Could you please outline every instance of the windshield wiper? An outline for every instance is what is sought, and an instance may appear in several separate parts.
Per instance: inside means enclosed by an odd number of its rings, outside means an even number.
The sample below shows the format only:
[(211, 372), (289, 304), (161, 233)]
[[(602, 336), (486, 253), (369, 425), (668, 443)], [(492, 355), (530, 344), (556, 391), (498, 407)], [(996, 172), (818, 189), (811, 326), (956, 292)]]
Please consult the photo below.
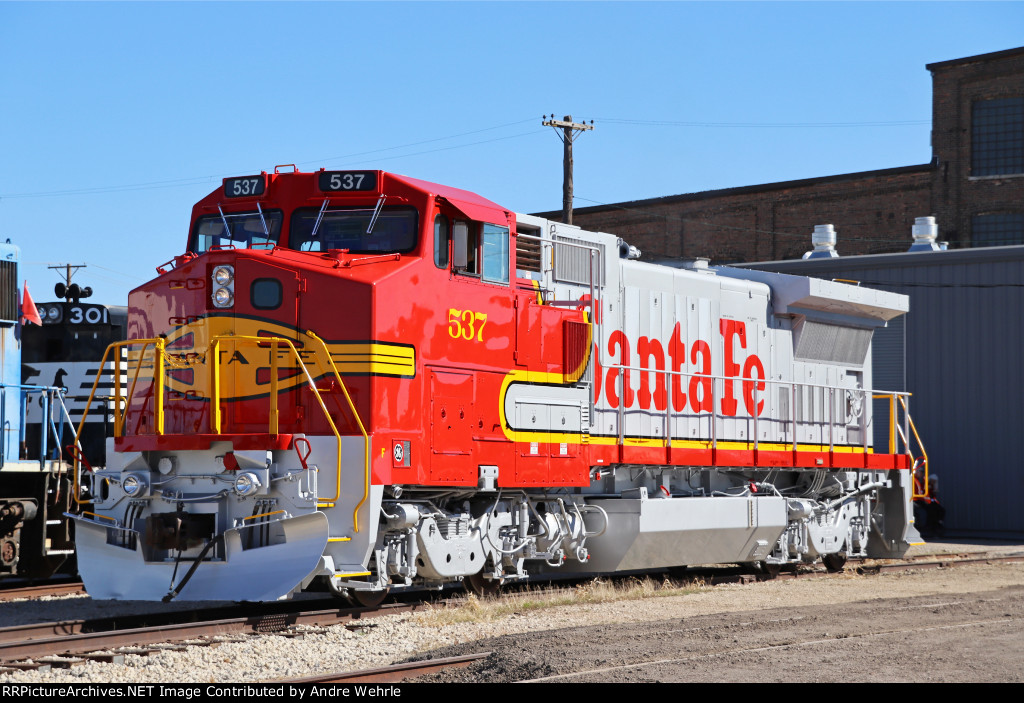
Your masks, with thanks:
[(387, 196), (382, 194), (379, 199), (370, 220), (366, 234), (369, 237), (382, 209)]
[(315, 224), (310, 235), (310, 239), (314, 239), (316, 236), (319, 227), (322, 221), (325, 212), (327, 207), (328, 207), (329, 199), (325, 198), (323, 203), (318, 214)]

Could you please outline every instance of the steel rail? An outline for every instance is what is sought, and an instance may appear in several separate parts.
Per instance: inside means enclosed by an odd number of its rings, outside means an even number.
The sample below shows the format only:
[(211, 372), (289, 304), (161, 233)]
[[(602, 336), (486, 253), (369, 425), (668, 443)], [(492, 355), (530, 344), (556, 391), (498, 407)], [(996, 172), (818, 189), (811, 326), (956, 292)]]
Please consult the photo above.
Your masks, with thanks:
[(422, 604), (389, 604), (375, 609), (359, 608), (312, 610), (251, 615), (205, 621), (180, 623), (164, 622), (154, 626), (117, 628), (115, 618), (107, 619), (116, 629), (93, 631), (89, 621), (54, 622), (4, 628), (0, 632), (0, 661), (7, 662), (44, 656), (81, 654), (120, 647), (184, 641), (197, 638), (240, 633), (255, 634), (282, 632), (299, 625), (328, 626), (418, 609)]
[(463, 668), (490, 656), (492, 652), (481, 653), (436, 659), (421, 660), (396, 664), (388, 666), (350, 672), (339, 672), (295, 679), (274, 680), (274, 683), (307, 684), (328, 683), (396, 683), (420, 676), (452, 668)]
[[(282, 603), (273, 613), (274, 605), (260, 606), (265, 612), (191, 622), (174, 622), (175, 617), (200, 617), (222, 614), (239, 606), (218, 609), (112, 617), (96, 620), (73, 620), (0, 628), (0, 662), (59, 655), (78, 655), (120, 647), (171, 643), (219, 635), (279, 633), (300, 625), (329, 626), (420, 609), (424, 602), (388, 604), (374, 609), (369, 608), (285, 610)], [(861, 574), (872, 575), (919, 569), (947, 568), (966, 565), (1024, 562), (1024, 553), (995, 555), (983, 552), (925, 555), (900, 561), (851, 567)], [(695, 568), (691, 574), (706, 584), (768, 581), (776, 577), (766, 574), (728, 574), (707, 576)], [(827, 576), (821, 569), (802, 572), (781, 572), (777, 578), (786, 579)], [(323, 600), (305, 603), (306, 607), (323, 605)], [(137, 626), (149, 620), (156, 625)]]

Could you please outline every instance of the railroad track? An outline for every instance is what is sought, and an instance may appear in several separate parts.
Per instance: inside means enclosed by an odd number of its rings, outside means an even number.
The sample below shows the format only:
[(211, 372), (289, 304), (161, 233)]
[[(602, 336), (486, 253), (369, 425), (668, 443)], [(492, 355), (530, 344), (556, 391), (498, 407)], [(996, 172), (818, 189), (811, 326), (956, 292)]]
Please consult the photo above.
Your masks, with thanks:
[(491, 651), (474, 654), (393, 664), (389, 666), (351, 672), (340, 672), (302, 678), (285, 680), (276, 683), (300, 684), (353, 683), (396, 683), (420, 676), (448, 669), (466, 667), (491, 655)]
[[(187, 646), (220, 644), (217, 638), (236, 637), (274, 633), (301, 636), (325, 627), (341, 625), (354, 629), (368, 626), (362, 621), (385, 615), (412, 611), (425, 607), (428, 600), (386, 604), (377, 608), (338, 608), (336, 599), (317, 599), (166, 613), (123, 616), (90, 620), (68, 620), (0, 628), (0, 667), (7, 669), (44, 669), (50, 667), (67, 668), (86, 660), (120, 663), (126, 654), (146, 654), (170, 648), (179, 649)], [(981, 563), (1024, 562), (1024, 553), (1000, 555), (976, 553), (930, 555), (893, 562), (871, 562), (847, 568), (868, 575), (927, 568), (944, 568)], [(770, 580), (771, 576), (738, 573), (734, 567), (707, 575), (703, 569), (688, 571), (686, 577), (696, 577), (709, 584)], [(822, 577), (826, 572), (819, 569), (779, 573), (778, 578)], [(392, 682), (386, 668), (378, 672), (359, 672), (362, 681)], [(341, 681), (346, 674), (329, 674), (333, 678), (316, 678), (317, 682)], [(400, 675), (406, 679), (426, 672)]]
[[(112, 661), (111, 656), (128, 653), (147, 654), (188, 642), (193, 645), (216, 645), (215, 637), (276, 633), (304, 634), (300, 627), (325, 627), (341, 624), (357, 628), (359, 620), (415, 610), (422, 607), (424, 603), (391, 603), (373, 609), (361, 608), (314, 607), (304, 604), (300, 607), (283, 608), (280, 604), (251, 605), (177, 613), (150, 614), (93, 620), (70, 620), (0, 628), (0, 666), (7, 667), (26, 659), (43, 660), (44, 665), (66, 668), (86, 659)], [(13, 668), (37, 668), (27, 662)], [(196, 620), (176, 623), (184, 615)], [(324, 606), (324, 601), (313, 601), (318, 606)]]

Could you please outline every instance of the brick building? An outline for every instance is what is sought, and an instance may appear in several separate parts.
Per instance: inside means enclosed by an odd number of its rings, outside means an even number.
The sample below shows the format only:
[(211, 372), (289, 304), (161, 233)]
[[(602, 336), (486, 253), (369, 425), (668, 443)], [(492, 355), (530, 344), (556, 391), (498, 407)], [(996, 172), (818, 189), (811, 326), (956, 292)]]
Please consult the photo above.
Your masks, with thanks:
[[(936, 215), (941, 238), (953, 248), (1024, 243), (1024, 47), (927, 65), (933, 79), (932, 163), (927, 164), (647, 199), (573, 210), (573, 222), (585, 229), (616, 233), (643, 251), (645, 259), (709, 257), (717, 264), (797, 258), (810, 249), (810, 234), (816, 224), (833, 223), (838, 233), (837, 249), (844, 255), (907, 251), (915, 216)], [(541, 215), (559, 220), (560, 211)]]

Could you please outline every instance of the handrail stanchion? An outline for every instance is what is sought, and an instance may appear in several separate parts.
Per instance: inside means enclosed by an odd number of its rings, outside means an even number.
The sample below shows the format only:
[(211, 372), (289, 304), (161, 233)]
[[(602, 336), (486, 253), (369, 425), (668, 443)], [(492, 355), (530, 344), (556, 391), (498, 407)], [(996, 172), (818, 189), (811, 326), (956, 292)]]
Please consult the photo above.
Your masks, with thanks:
[(717, 465), (717, 422), (716, 399), (716, 378), (711, 378), (711, 423), (712, 445), (712, 465)]
[(222, 336), (216, 336), (211, 341), (210, 351), (212, 356), (211, 367), (211, 430), (213, 434), (221, 434), (220, 380), (219, 347)]
[(889, 399), (890, 411), (889, 416), (890, 426), (889, 449), (889, 454), (896, 454), (896, 429), (897, 425), (896, 420), (896, 398), (895, 394), (890, 394)]
[(792, 382), (790, 385), (790, 404), (792, 423), (792, 451), (795, 455), (797, 451), (797, 423), (796, 400), (796, 383)]
[(279, 411), (278, 386), (279, 382), (278, 377), (278, 360), (279, 342), (275, 339), (272, 343), (270, 365), (270, 382), (271, 386), (270, 399), (270, 434), (275, 435), (279, 435)]
[(624, 412), (626, 392), (626, 381), (623, 367), (617, 368), (617, 381), (619, 385), (618, 393), (619, 397), (618, 410), (618, 432), (619, 454), (621, 461), (622, 455), (622, 448), (624, 444), (625, 433), (624, 432)]
[[(114, 434), (115, 437), (120, 437), (123, 428), (121, 421), (120, 405), (121, 391), (121, 361), (120, 346), (115, 351), (114, 359), (112, 363), (114, 375), (114, 390), (115, 410), (114, 417), (115, 421)], [(102, 373), (102, 365), (99, 372)]]
[(754, 437), (755, 463), (757, 465), (756, 453), (759, 447), (758, 410), (759, 393), (758, 386), (759, 385), (756, 381), (753, 385), (753, 406), (752, 411), (753, 415)]
[(906, 451), (908, 455), (912, 455), (912, 448), (909, 441), (910, 435), (910, 427), (909, 398), (905, 396), (901, 396), (900, 398), (904, 413), (904, 435), (907, 446), (906, 447)]
[(165, 361), (164, 356), (166, 341), (164, 338), (158, 338), (154, 344), (155, 364), (155, 383), (154, 392), (156, 396), (155, 402), (156, 424), (156, 435), (164, 435), (164, 383)]
[(862, 443), (865, 465), (867, 467), (868, 439), (868, 425), (867, 420), (868, 412), (870, 407), (867, 402), (869, 400), (867, 390), (861, 390), (862, 399), (861, 402), (860, 423)]
[(828, 393), (829, 411), (828, 415), (829, 421), (829, 439), (830, 467), (832, 463), (831, 455), (834, 453), (834, 408), (835, 403), (833, 387), (828, 387)]

